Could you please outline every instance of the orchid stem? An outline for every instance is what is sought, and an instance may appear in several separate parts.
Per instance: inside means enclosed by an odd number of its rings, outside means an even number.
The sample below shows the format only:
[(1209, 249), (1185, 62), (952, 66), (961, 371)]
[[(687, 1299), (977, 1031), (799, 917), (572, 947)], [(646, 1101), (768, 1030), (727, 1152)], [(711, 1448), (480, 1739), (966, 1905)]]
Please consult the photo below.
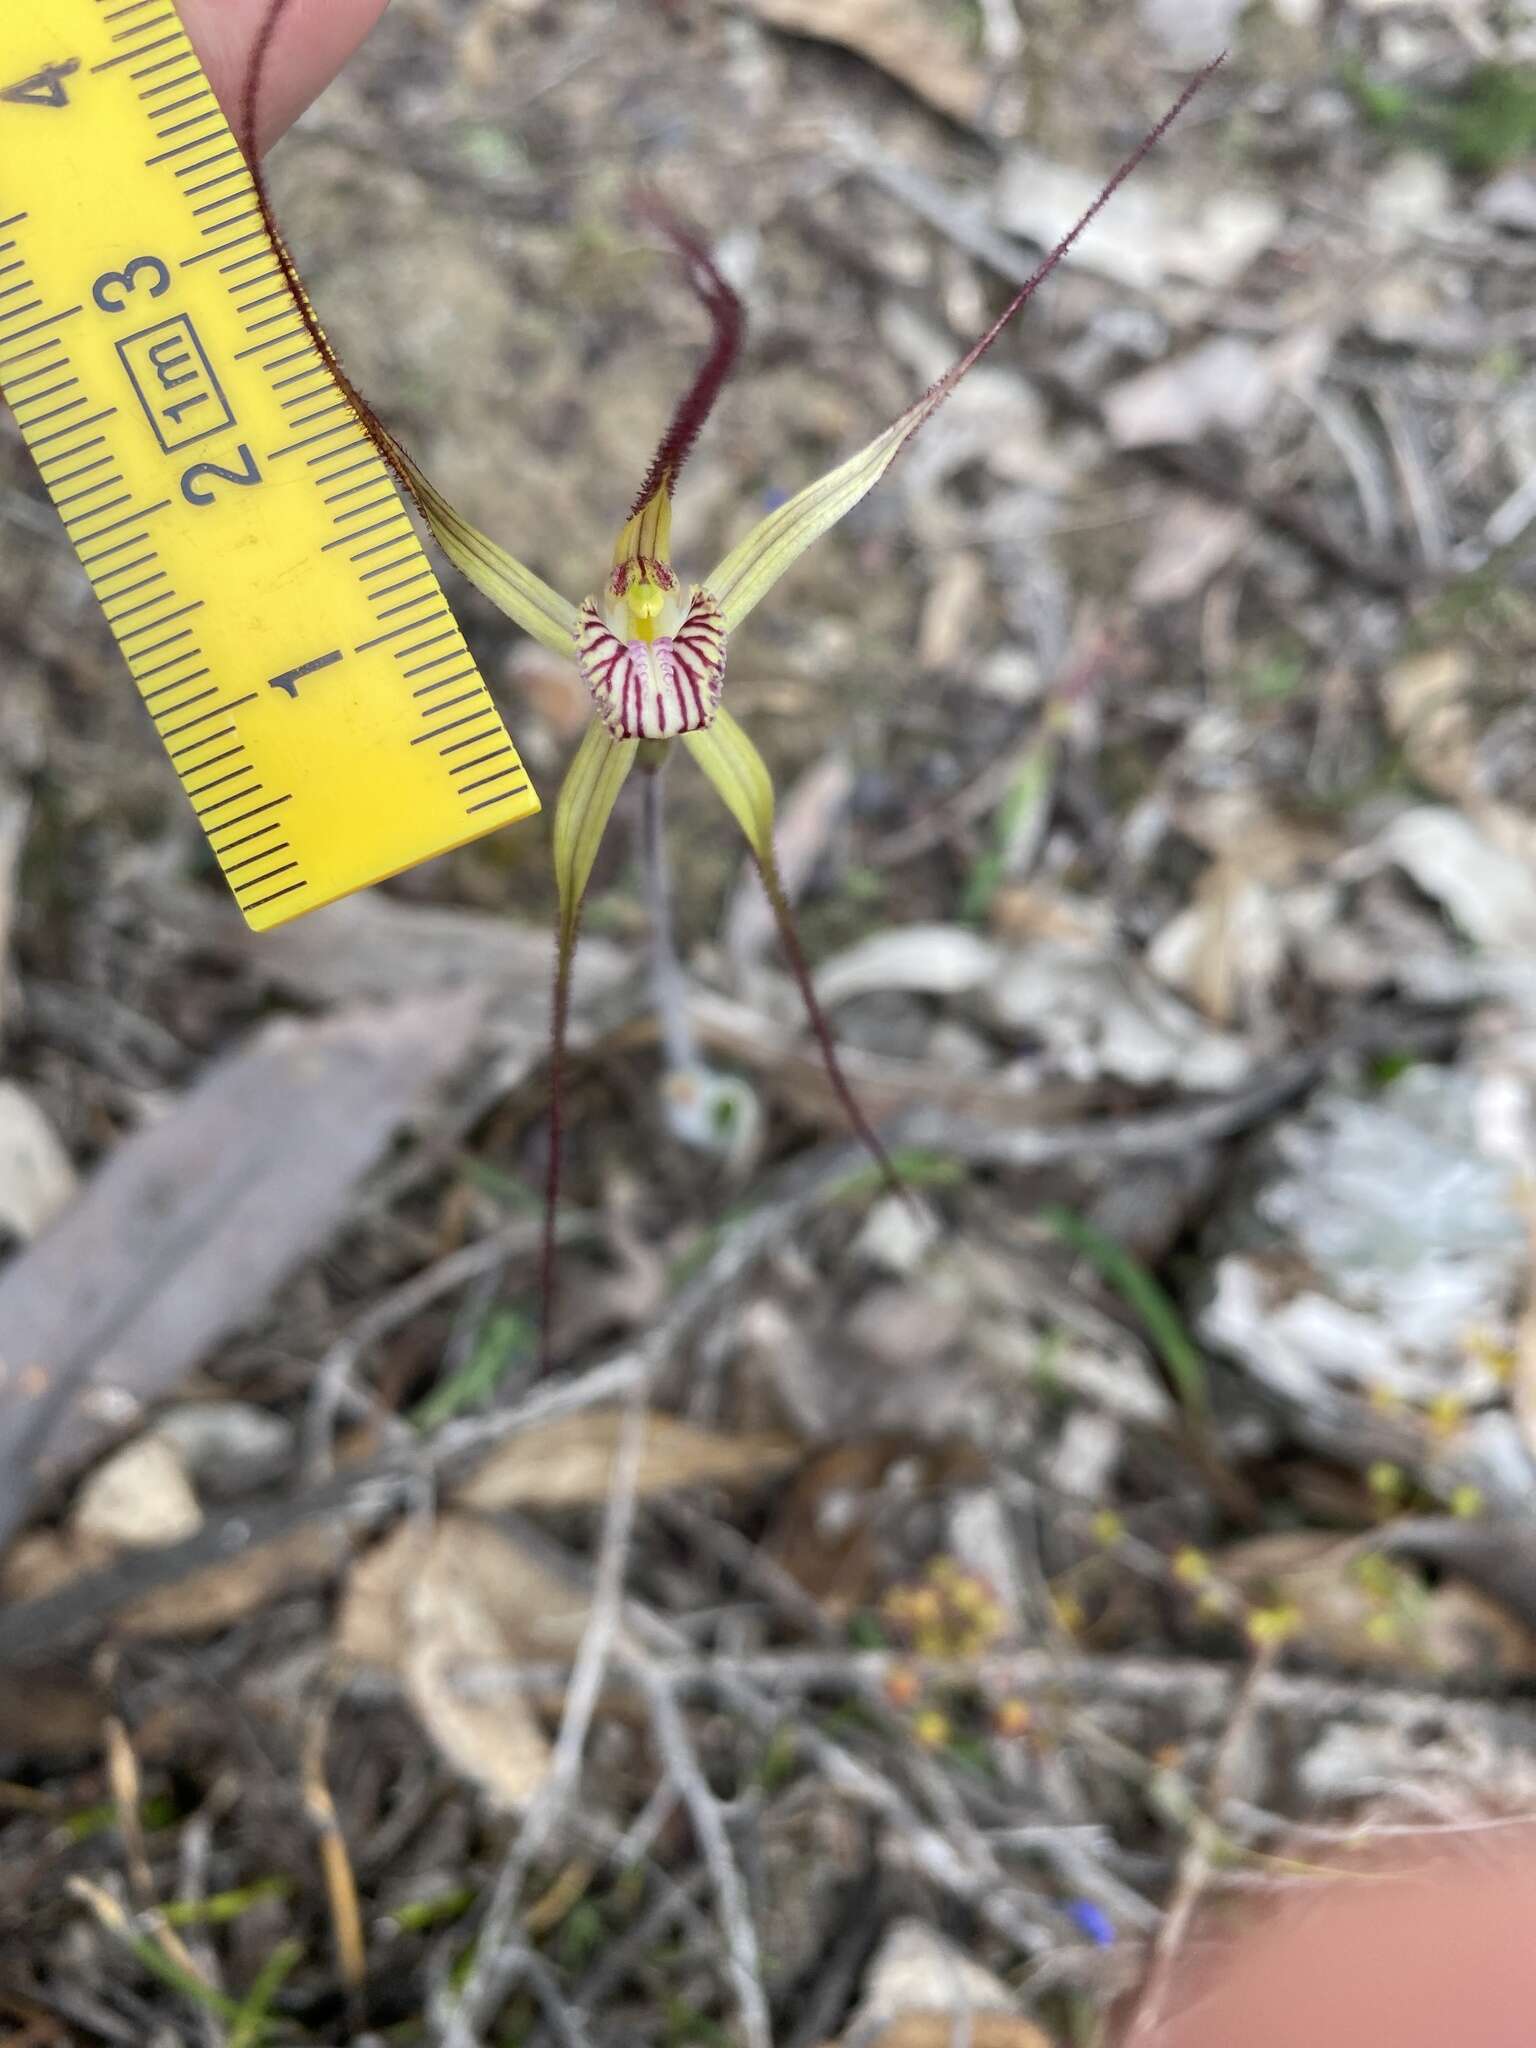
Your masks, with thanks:
[(540, 1269), (540, 1350), (542, 1367), (547, 1373), (553, 1366), (553, 1334), (557, 1297), (557, 1239), (564, 1125), (564, 1086), (572, 972), (580, 905), (562, 922), (557, 941), (557, 957), (552, 997), (549, 1075), (549, 1127)]
[(694, 1075), (700, 1064), (689, 1012), (686, 983), (676, 945), (670, 873), (664, 833), (664, 766), (642, 763), (641, 853), (650, 933), (652, 994), (665, 1066), (670, 1077)]
[(766, 851), (754, 844), (751, 851), (776, 923), (781, 942), (821, 1055), (832, 1088), (854, 1133), (878, 1167), (888, 1189), (916, 1208), (917, 1201), (862, 1109), (842, 1067), (830, 1023), (817, 997), (789, 901), (770, 843)]

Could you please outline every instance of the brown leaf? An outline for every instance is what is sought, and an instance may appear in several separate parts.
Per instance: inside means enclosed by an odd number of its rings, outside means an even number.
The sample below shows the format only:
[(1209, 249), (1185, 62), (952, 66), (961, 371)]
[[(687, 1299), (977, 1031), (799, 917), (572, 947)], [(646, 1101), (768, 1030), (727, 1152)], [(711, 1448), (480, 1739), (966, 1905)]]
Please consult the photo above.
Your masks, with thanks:
[(1475, 805), (1481, 793), (1472, 698), (1479, 668), (1469, 649), (1453, 643), (1426, 648), (1394, 664), (1383, 677), (1382, 698), (1388, 726), (1403, 744), (1409, 767), (1428, 788), (1453, 801)]
[(412, 1706), (447, 1760), (503, 1807), (524, 1805), (542, 1781), (552, 1752), (531, 1703), (514, 1694), (483, 1701), (463, 1696), (456, 1675), (466, 1666), (566, 1658), (574, 1653), (587, 1612), (587, 1599), (495, 1526), (468, 1515), (446, 1515), (429, 1530), (407, 1523), (354, 1566), (343, 1603), (335, 1643), (343, 1659), (386, 1669), (399, 1676)]
[[(481, 1510), (597, 1505), (606, 1500), (626, 1417), (620, 1408), (588, 1410), (520, 1433), (497, 1448), (455, 1494), (458, 1503)], [(753, 1484), (796, 1463), (802, 1452), (794, 1439), (774, 1431), (728, 1436), (664, 1414), (648, 1416), (638, 1468), (637, 1491), (641, 1499), (686, 1487), (713, 1484)]]
[(109, 1710), (110, 1700), (80, 1668), (63, 1665), (39, 1669), (33, 1668), (0, 1674), (0, 1753), (30, 1758), (53, 1759), (95, 1751), (99, 1748), (103, 1720)]
[(86, 1573), (108, 1564), (116, 1554), (114, 1547), (53, 1529), (40, 1529), (24, 1535), (9, 1548), (0, 1567), (0, 1590), (7, 1605), (21, 1605), (50, 1597)]
[(1441, 643), (1404, 658), (1387, 671), (1382, 680), (1382, 703), (1391, 732), (1402, 742), (1407, 761), (1417, 778), (1430, 790), (1454, 803), (1499, 850), (1529, 865), (1536, 862), (1536, 829), (1526, 808), (1499, 798), (1496, 783), (1498, 752), (1482, 748), (1477, 695), (1488, 671), (1478, 649), (1458, 643)]
[(904, 1436), (881, 1440), (841, 1444), (817, 1457), (797, 1476), (776, 1517), (767, 1546), (781, 1567), (832, 1616), (846, 1616), (872, 1599), (880, 1574), (874, 1527), (888, 1501), (883, 1485), (894, 1466), (915, 1467), (914, 1486), (925, 1491), (978, 1478), (984, 1465), (972, 1448), (960, 1444), (932, 1446)]
[(773, 26), (790, 33), (836, 44), (866, 59), (930, 105), (966, 126), (977, 123), (983, 111), (989, 91), (986, 74), (966, 57), (956, 37), (938, 24), (932, 10), (918, 0), (747, 0), (752, 12)]
[[(227, 1627), (300, 1584), (325, 1579), (338, 1569), (346, 1550), (339, 1531), (305, 1523), (237, 1555), (194, 1571), (127, 1604), (112, 1619), (114, 1633), (138, 1638), (199, 1636)], [(8, 1602), (22, 1603), (44, 1599), (88, 1574), (102, 1570), (122, 1554), (122, 1547), (78, 1531), (38, 1530), (17, 1541), (7, 1553), (0, 1585)]]
[(337, 1528), (306, 1523), (232, 1558), (207, 1567), (142, 1597), (123, 1610), (113, 1625), (118, 1633), (136, 1638), (201, 1636), (227, 1628), (302, 1584), (322, 1582), (337, 1571), (346, 1553), (345, 1539)]

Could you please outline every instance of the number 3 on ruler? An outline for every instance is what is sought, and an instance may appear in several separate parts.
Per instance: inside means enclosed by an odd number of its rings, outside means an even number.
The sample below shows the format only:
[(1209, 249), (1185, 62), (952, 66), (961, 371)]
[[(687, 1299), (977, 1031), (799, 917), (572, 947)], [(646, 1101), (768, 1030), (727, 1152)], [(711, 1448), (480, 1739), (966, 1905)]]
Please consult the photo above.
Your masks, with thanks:
[(153, 276), (154, 281), (148, 285), (148, 296), (155, 298), (162, 296), (170, 287), (171, 275), (166, 265), (158, 258), (146, 255), (134, 258), (121, 272), (106, 272), (95, 281), (92, 293), (95, 304), (105, 313), (120, 314), (126, 311), (128, 297), (138, 289), (141, 277)]

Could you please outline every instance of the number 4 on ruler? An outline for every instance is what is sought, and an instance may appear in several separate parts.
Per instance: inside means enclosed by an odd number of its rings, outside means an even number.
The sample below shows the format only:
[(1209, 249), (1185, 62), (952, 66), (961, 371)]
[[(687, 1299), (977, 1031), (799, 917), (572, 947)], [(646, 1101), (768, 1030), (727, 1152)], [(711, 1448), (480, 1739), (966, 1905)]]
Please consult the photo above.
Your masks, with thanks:
[(77, 58), (62, 63), (50, 65), (0, 92), (0, 101), (13, 104), (63, 109), (70, 104), (64, 81), (80, 69), (80, 62)]

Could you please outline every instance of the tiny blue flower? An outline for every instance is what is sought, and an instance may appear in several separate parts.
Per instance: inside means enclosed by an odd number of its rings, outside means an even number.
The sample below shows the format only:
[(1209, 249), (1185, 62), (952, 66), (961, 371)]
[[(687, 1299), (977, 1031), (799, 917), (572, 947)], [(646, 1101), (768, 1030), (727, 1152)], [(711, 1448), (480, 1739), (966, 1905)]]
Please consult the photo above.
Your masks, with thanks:
[(1068, 1903), (1066, 1910), (1070, 1919), (1089, 1940), (1101, 1947), (1112, 1946), (1117, 1938), (1113, 1923), (1106, 1912), (1096, 1903), (1087, 1899), (1077, 1899)]

